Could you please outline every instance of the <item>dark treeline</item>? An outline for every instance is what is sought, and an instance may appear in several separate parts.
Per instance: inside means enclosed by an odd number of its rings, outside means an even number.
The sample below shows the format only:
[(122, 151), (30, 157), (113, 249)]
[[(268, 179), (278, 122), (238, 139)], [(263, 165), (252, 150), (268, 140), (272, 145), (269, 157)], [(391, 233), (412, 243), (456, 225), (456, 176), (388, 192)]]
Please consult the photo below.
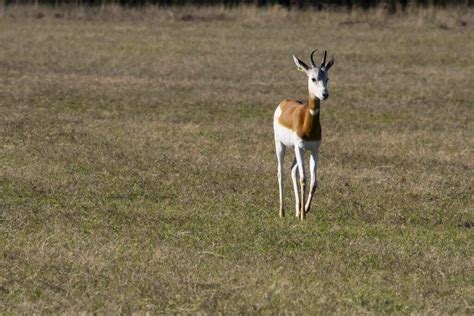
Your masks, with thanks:
[(126, 6), (161, 5), (162, 6), (185, 5), (223, 5), (231, 7), (242, 4), (254, 4), (258, 6), (262, 6), (279, 4), (291, 8), (313, 7), (320, 10), (330, 7), (341, 7), (350, 9), (355, 7), (366, 9), (379, 6), (385, 6), (390, 10), (404, 9), (410, 4), (426, 6), (432, 5), (437, 6), (463, 5), (470, 6), (474, 5), (474, 0), (6, 0), (6, 5), (13, 4), (35, 4), (58, 5), (66, 4), (87, 5), (118, 4)]

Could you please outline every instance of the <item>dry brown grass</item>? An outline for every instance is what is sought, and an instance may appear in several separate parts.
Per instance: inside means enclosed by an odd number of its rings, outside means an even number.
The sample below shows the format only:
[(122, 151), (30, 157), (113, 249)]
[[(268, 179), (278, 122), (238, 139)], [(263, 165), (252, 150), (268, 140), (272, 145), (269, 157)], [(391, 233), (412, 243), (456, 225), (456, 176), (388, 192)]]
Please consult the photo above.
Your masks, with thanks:
[[(0, 21), (1, 242), (0, 277), (0, 307), (3, 313), (60, 312), (122, 312), (323, 313), (473, 313), (473, 212), (472, 208), (474, 45), (473, 19), (469, 10), (461, 14), (466, 24), (448, 23), (453, 10), (385, 16), (382, 11), (345, 13), (341, 12), (289, 12), (277, 7), (260, 11), (252, 8), (160, 10), (154, 7), (141, 11), (107, 7), (101, 11), (39, 8), (43, 15), (39, 20), (31, 8), (11, 7)], [(277, 217), (277, 186), (271, 122), (273, 110), (283, 97), (305, 98), (305, 80), (292, 64), (291, 53), (306, 57), (312, 48), (328, 49), (337, 59), (331, 75), (331, 97), (322, 107), (323, 138), (318, 190), (308, 222), (300, 223), (291, 215), (282, 220)], [(293, 205), (288, 178), (285, 198), (289, 207)], [(430, 18), (445, 19), (446, 28)]]

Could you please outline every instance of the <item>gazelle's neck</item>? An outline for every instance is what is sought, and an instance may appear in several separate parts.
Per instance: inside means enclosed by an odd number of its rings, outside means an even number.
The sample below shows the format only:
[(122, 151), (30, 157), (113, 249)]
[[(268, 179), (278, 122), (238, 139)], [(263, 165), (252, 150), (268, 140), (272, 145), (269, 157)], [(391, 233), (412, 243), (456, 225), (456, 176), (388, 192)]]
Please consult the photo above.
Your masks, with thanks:
[(304, 116), (303, 129), (303, 134), (302, 138), (306, 140), (317, 140), (317, 141), (321, 140), (321, 135), (320, 112), (320, 100), (309, 93), (307, 104), (307, 110)]
[(307, 104), (307, 106), (311, 115), (314, 115), (312, 116), (319, 114), (320, 108), (320, 100), (316, 97), (309, 93)]

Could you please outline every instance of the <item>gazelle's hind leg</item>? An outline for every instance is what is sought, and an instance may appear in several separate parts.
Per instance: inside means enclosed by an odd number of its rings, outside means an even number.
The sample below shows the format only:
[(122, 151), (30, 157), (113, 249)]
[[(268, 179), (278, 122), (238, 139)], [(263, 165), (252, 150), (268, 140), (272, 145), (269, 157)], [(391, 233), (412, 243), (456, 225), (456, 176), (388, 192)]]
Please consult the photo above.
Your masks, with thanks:
[(282, 217), (284, 216), (283, 193), (284, 172), (283, 166), (284, 164), (284, 158), (286, 150), (286, 148), (280, 141), (276, 140), (275, 141), (276, 152), (278, 164), (278, 172), (279, 194), (279, 199), (280, 205), (279, 212), (279, 216)]
[(299, 218), (301, 206), (300, 204), (298, 188), (297, 179), (298, 169), (297, 162), (296, 158), (295, 158), (292, 164), (291, 169), (291, 176), (293, 185), (293, 189), (295, 196), (295, 211), (296, 209), (295, 216)]
[(316, 149), (311, 152), (310, 162), (311, 184), (309, 193), (305, 207), (305, 213), (309, 212), (311, 204), (311, 202), (318, 185), (317, 178), (317, 170), (319, 151)]

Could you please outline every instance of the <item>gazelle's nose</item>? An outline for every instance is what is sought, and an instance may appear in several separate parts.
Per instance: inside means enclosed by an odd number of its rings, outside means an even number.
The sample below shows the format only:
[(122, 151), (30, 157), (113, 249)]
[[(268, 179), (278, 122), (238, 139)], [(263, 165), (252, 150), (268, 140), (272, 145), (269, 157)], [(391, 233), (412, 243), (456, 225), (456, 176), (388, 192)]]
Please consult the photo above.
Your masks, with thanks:
[(328, 92), (323, 92), (322, 95), (324, 99), (328, 98), (329, 95)]

